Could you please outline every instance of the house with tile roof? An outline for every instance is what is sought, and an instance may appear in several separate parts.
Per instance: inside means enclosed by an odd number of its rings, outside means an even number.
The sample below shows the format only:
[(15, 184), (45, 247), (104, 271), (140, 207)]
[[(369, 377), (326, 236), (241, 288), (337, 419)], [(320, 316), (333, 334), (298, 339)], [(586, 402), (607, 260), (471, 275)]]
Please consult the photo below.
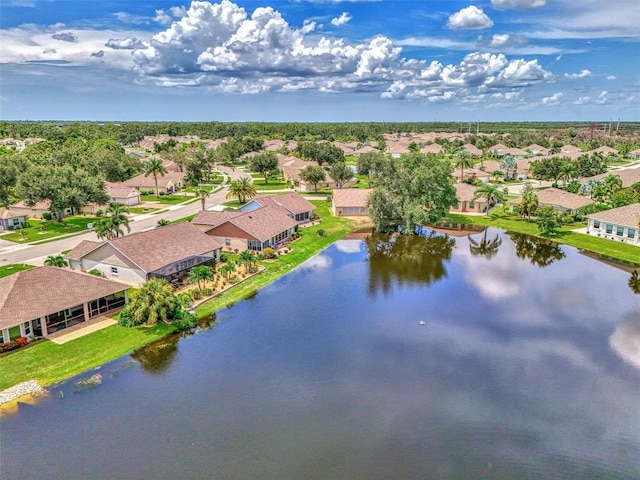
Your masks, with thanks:
[(476, 187), (466, 183), (457, 183), (453, 185), (456, 191), (456, 197), (457, 203), (450, 208), (450, 213), (482, 213), (486, 212), (487, 202), (485, 197), (475, 198), (475, 193)]
[(368, 199), (371, 189), (338, 189), (333, 191), (332, 198), (332, 212), (334, 216), (363, 216), (368, 215)]
[(0, 279), (0, 342), (12, 340), (18, 337), (46, 337), (55, 332), (86, 321), (98, 316), (116, 311), (127, 302), (127, 287), (119, 283), (95, 276), (57, 267), (43, 266), (36, 268), (22, 271)]
[(276, 249), (288, 242), (295, 233), (299, 223), (287, 213), (282, 207), (272, 204), (247, 212), (239, 211), (227, 212), (201, 211), (190, 221), (193, 225), (227, 249), (242, 251), (248, 250), (261, 252), (268, 247)]
[(638, 233), (640, 217), (640, 203), (629, 205), (587, 215), (588, 223), (587, 230), (587, 234), (631, 244), (636, 245), (640, 245), (640, 237)]
[[(182, 188), (184, 185), (185, 172), (173, 172), (169, 171), (163, 175), (158, 175), (157, 178), (159, 191), (167, 194), (171, 194)], [(155, 181), (153, 175), (145, 176), (143, 173), (125, 181), (120, 185), (135, 188), (140, 191), (155, 191)]]
[(10, 230), (18, 229), (22, 227), (27, 221), (27, 215), (23, 213), (16, 212), (15, 210), (3, 208), (0, 208), (0, 232)]
[(191, 268), (200, 265), (212, 265), (218, 260), (222, 246), (218, 241), (206, 235), (192, 223), (183, 222), (153, 229), (102, 242), (82, 242), (65, 255), (72, 269), (85, 271), (98, 270), (106, 278), (131, 285), (140, 285), (153, 278), (163, 278), (170, 282), (176, 281), (188, 275)]
[(122, 183), (118, 183), (106, 182), (106, 193), (110, 198), (110, 202), (112, 202), (127, 206), (132, 206), (140, 204), (140, 192), (132, 187), (123, 185)]
[[(537, 191), (538, 201), (539, 207), (550, 206), (557, 210), (570, 212), (572, 215), (578, 214), (580, 209), (594, 203), (594, 201), (587, 197), (579, 195), (557, 188), (552, 187), (550, 188), (542, 189)], [(510, 201), (511, 209), (512, 207), (521, 203), (522, 199), (523, 198), (519, 197)]]
[(292, 218), (299, 224), (308, 222), (315, 212), (316, 208), (313, 204), (297, 193), (294, 192), (268, 196), (266, 195), (257, 196), (239, 208), (239, 211), (246, 212), (253, 211), (268, 205), (274, 205), (281, 208)]

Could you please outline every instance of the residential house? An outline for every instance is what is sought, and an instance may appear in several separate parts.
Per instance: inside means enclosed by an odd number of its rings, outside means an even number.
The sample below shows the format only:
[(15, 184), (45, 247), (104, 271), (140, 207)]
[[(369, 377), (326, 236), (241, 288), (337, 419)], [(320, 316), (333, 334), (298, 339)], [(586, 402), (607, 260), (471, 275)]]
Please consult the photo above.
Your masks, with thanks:
[(236, 211), (230, 212), (201, 211), (191, 220), (192, 224), (229, 250), (236, 250), (241, 251), (248, 250), (260, 252), (269, 247), (275, 249), (285, 244), (295, 234), (298, 224), (282, 207), (274, 205), (268, 205), (248, 212)]
[(367, 153), (379, 152), (379, 150), (369, 145), (365, 145), (360, 148), (353, 151), (353, 155), (358, 156)]
[(499, 157), (506, 156), (511, 156), (515, 158), (516, 159), (522, 159), (526, 158), (530, 156), (528, 152), (524, 150), (517, 148), (507, 148), (507, 149), (500, 151), (498, 154)]
[(140, 192), (132, 187), (126, 186), (120, 183), (116, 183), (106, 182), (106, 193), (110, 198), (110, 202), (128, 206), (138, 205), (140, 202)]
[(587, 234), (632, 244), (636, 245), (640, 245), (640, 237), (638, 234), (638, 226), (640, 219), (640, 203), (629, 205), (587, 215), (588, 223), (587, 230)]
[[(158, 190), (167, 194), (171, 194), (182, 188), (184, 185), (184, 176), (186, 175), (182, 172), (168, 172), (163, 175), (157, 175)], [(135, 188), (142, 192), (147, 191), (155, 191), (155, 181), (153, 175), (145, 176), (143, 173), (122, 183), (121, 186), (131, 187)]]
[(334, 216), (361, 216), (368, 215), (368, 199), (371, 189), (338, 189), (333, 191), (332, 198), (332, 212)]
[(631, 158), (636, 160), (640, 160), (640, 149), (635, 149), (637, 150), (630, 151), (627, 155), (628, 158)]
[(282, 194), (269, 196), (264, 195), (255, 197), (240, 208), (239, 211), (248, 212), (253, 211), (268, 205), (274, 205), (281, 208), (292, 218), (299, 224), (308, 222), (315, 212), (316, 208), (313, 204), (297, 193), (286, 193)]
[(581, 148), (569, 144), (561, 146), (560, 149), (560, 154), (566, 155), (575, 154), (581, 154), (583, 153)]
[(454, 170), (452, 173), (457, 182), (462, 182), (468, 180), (475, 182), (480, 181), (483, 183), (488, 183), (490, 178), (490, 172), (482, 170), (478, 168), (465, 168), (464, 170), (460, 169)]
[[(31, 206), (28, 206), (25, 201), (21, 201), (16, 203), (12, 205), (10, 209), (14, 214), (27, 216), (33, 218), (42, 219), (43, 213), (51, 213), (50, 206), (51, 208), (51, 202), (48, 200), (44, 200), (39, 202), (38, 202)], [(70, 215), (74, 213), (71, 208), (66, 208), (62, 215)]]
[(299, 174), (302, 169), (308, 165), (315, 165), (315, 162), (308, 162), (296, 157), (278, 154), (278, 167), (282, 172), (285, 182), (290, 182), (296, 184), (300, 182), (300, 178)]
[(163, 278), (170, 282), (184, 278), (193, 267), (200, 265), (210, 265), (218, 259), (222, 245), (214, 239), (206, 235), (192, 223), (183, 222), (101, 242), (82, 242), (66, 255), (72, 269), (85, 271), (96, 270), (100, 271), (104, 277), (131, 285), (140, 285), (153, 278)]
[(451, 213), (482, 213), (486, 212), (487, 206), (486, 198), (481, 197), (474, 199), (476, 187), (466, 183), (457, 183), (453, 185), (456, 191), (456, 195), (457, 203), (449, 209)]
[(86, 321), (98, 316), (122, 307), (127, 302), (127, 287), (119, 283), (92, 275), (72, 271), (57, 267), (43, 266), (36, 268), (22, 271), (0, 279), (0, 342), (12, 340), (18, 337), (46, 337), (55, 332)]
[(592, 150), (588, 153), (592, 154), (595, 153), (599, 153), (606, 157), (606, 156), (613, 155), (617, 156), (620, 152), (618, 150), (605, 145)]
[(483, 154), (482, 150), (481, 150), (474, 145), (469, 143), (463, 145), (463, 150), (467, 152), (471, 157), (476, 158), (480, 158)]
[(27, 221), (27, 215), (23, 213), (18, 213), (11, 209), (0, 208), (0, 232), (8, 230), (13, 230), (22, 227)]
[(615, 175), (619, 177), (622, 182), (622, 188), (626, 188), (630, 187), (636, 183), (640, 182), (640, 168), (631, 168), (627, 169), (619, 170), (608, 172), (590, 177), (585, 177), (580, 179), (580, 183), (585, 183), (590, 180), (604, 180), (607, 176), (611, 175)]
[[(550, 206), (557, 210), (563, 211), (567, 211), (574, 215), (579, 213), (579, 209), (594, 203), (592, 200), (584, 196), (574, 194), (561, 189), (555, 188), (550, 188), (542, 189), (537, 191), (538, 201), (539, 207)], [(513, 206), (521, 203), (522, 198), (520, 197), (510, 201), (511, 208), (513, 211)]]
[(549, 151), (549, 149), (544, 147), (537, 144), (532, 144), (524, 148), (524, 150), (529, 152), (533, 156), (543, 155), (542, 156), (548, 155)]
[(499, 143), (488, 148), (488, 153), (495, 156), (500, 156), (501, 152), (502, 152), (508, 149), (508, 147), (504, 145)]
[(440, 154), (443, 148), (441, 144), (435, 143), (430, 143), (432, 144), (425, 145), (420, 151), (420, 153), (427, 154), (431, 153), (432, 154)]

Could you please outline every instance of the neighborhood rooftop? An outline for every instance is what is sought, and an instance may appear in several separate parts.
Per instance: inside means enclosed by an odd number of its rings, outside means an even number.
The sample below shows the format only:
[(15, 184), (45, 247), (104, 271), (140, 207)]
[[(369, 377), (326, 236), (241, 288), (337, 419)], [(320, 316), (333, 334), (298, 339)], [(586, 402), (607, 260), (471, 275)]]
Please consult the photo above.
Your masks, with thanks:
[(640, 203), (637, 203), (587, 215), (587, 218), (597, 220), (608, 223), (618, 225), (634, 228), (638, 228), (638, 223), (640, 219)]

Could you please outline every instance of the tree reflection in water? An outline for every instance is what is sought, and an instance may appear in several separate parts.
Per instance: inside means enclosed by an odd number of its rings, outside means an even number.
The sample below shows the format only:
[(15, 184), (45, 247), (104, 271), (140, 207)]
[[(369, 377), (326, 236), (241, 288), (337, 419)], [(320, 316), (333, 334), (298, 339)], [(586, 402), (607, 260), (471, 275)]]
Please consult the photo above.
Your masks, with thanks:
[(444, 263), (450, 259), (455, 243), (455, 239), (426, 229), (420, 229), (417, 235), (397, 235), (373, 234), (365, 240), (368, 256), (370, 274), (369, 279), (369, 293), (374, 294), (379, 290), (386, 294), (390, 293), (394, 282), (398, 284), (430, 284), (448, 276)]
[(629, 280), (628, 283), (629, 288), (636, 294), (640, 294), (640, 276), (638, 272), (639, 271), (634, 270), (631, 275)]
[(519, 233), (508, 233), (515, 245), (516, 255), (520, 258), (530, 260), (532, 264), (541, 267), (545, 267), (550, 265), (556, 261), (564, 258), (565, 254), (561, 249), (559, 244), (552, 241)]
[(182, 335), (176, 333), (168, 336), (134, 351), (131, 356), (134, 360), (138, 361), (142, 369), (146, 372), (153, 374), (160, 374), (166, 371), (173, 361), (178, 350), (177, 345)]
[(470, 252), (473, 256), (484, 256), (488, 258), (494, 257), (497, 253), (503, 241), (497, 233), (494, 239), (487, 239), (487, 229), (485, 229), (481, 240), (477, 241), (469, 235), (468, 236)]

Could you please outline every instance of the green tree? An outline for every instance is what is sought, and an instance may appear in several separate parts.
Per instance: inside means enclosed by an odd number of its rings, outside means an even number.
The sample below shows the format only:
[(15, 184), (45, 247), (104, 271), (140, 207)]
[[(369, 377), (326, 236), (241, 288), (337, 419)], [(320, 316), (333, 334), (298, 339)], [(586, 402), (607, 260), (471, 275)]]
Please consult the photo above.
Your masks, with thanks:
[(236, 270), (235, 266), (233, 262), (229, 261), (229, 262), (223, 264), (220, 268), (220, 272), (225, 278), (228, 281), (232, 273), (234, 273)]
[(506, 198), (503, 190), (498, 186), (490, 184), (482, 184), (475, 189), (474, 195), (473, 199), (474, 201), (480, 198), (485, 198), (487, 203), (486, 211), (486, 215), (489, 216), (489, 212), (491, 208), (499, 204), (503, 204)]
[(163, 176), (167, 173), (166, 169), (162, 164), (162, 160), (156, 158), (152, 158), (144, 163), (144, 173), (145, 177), (151, 175), (152, 175), (154, 179), (155, 187), (156, 197), (159, 198), (158, 182), (158, 175)]
[(264, 153), (259, 153), (249, 158), (248, 166), (251, 171), (259, 173), (263, 175), (266, 184), (268, 184), (268, 177), (274, 172), (278, 170), (278, 160), (275, 152), (262, 152)]
[(197, 284), (199, 290), (203, 290), (206, 286), (206, 282), (214, 279), (214, 272), (212, 268), (208, 266), (204, 265), (194, 266), (190, 271), (186, 281), (191, 284)]
[(337, 187), (341, 189), (344, 184), (354, 177), (354, 173), (344, 162), (338, 162), (333, 164), (328, 173), (328, 174), (335, 182)]
[(250, 267), (255, 263), (256, 259), (255, 255), (249, 250), (245, 250), (239, 255), (238, 262), (240, 265), (244, 265), (245, 269), (245, 272), (248, 273)]
[(465, 168), (469, 169), (473, 167), (473, 162), (469, 153), (469, 152), (463, 149), (460, 149), (454, 153), (454, 167), (461, 170), (461, 174), (460, 179), (461, 183), (464, 179), (464, 170)]
[(546, 206), (538, 209), (537, 212), (537, 223), (539, 231), (544, 235), (554, 235), (557, 231), (562, 225), (562, 221), (558, 213), (552, 206)]
[(127, 214), (128, 210), (126, 206), (114, 202), (113, 201), (105, 211), (104, 215), (94, 222), (93, 229), (96, 234), (99, 238), (108, 240), (122, 236), (125, 234), (124, 229), (130, 232), (130, 220)]
[(206, 198), (208, 197), (209, 193), (206, 189), (202, 188), (199, 188), (196, 193), (197, 198), (200, 200), (201, 204), (202, 211), (206, 210), (205, 209)]
[(517, 168), (517, 163), (514, 157), (510, 155), (506, 155), (500, 160), (501, 169), (503, 170), (505, 179), (510, 179), (514, 178)]
[(326, 172), (322, 167), (314, 165), (308, 165), (301, 169), (299, 174), (301, 179), (302, 180), (311, 184), (314, 185), (314, 189), (317, 193), (318, 188), (318, 184), (326, 180)]
[(520, 204), (518, 208), (518, 214), (522, 217), (526, 217), (529, 221), (532, 215), (535, 215), (539, 205), (539, 201), (537, 193), (533, 190), (529, 190), (524, 192), (522, 196)]
[(7, 210), (10, 206), (10, 201), (13, 190), (17, 183), (20, 170), (20, 162), (17, 156), (10, 156), (0, 159), (0, 206), (4, 206)]
[(243, 177), (238, 180), (234, 181), (229, 185), (228, 190), (226, 197), (228, 199), (236, 198), (241, 204), (245, 203), (247, 200), (253, 198), (257, 193), (255, 188), (248, 177)]
[(48, 266), (61, 267), (66, 267), (68, 266), (68, 262), (60, 255), (49, 255), (45, 261), (44, 260), (44, 264)]
[(150, 325), (154, 325), (160, 322), (167, 322), (175, 318), (176, 314), (180, 309), (180, 304), (170, 284), (164, 279), (155, 278), (148, 281), (138, 289), (133, 291), (129, 297), (129, 301), (121, 311), (119, 323), (130, 326), (143, 324)]
[(556, 180), (561, 178), (563, 180), (563, 184), (566, 188), (567, 185), (572, 179), (575, 172), (575, 169), (573, 164), (569, 162), (565, 162), (560, 165), (559, 173), (558, 171), (559, 176)]
[(157, 227), (160, 227), (165, 226), (170, 224), (172, 223), (168, 220), (165, 219), (161, 219), (157, 221)]
[(403, 234), (413, 234), (417, 227), (436, 223), (447, 214), (449, 209), (456, 201), (456, 192), (451, 183), (451, 164), (440, 161), (435, 157), (418, 154), (405, 155), (394, 161), (386, 163), (385, 168), (374, 174), (375, 187), (369, 196), (368, 203), (370, 215), (377, 230), (381, 232), (388, 232), (400, 227)]

